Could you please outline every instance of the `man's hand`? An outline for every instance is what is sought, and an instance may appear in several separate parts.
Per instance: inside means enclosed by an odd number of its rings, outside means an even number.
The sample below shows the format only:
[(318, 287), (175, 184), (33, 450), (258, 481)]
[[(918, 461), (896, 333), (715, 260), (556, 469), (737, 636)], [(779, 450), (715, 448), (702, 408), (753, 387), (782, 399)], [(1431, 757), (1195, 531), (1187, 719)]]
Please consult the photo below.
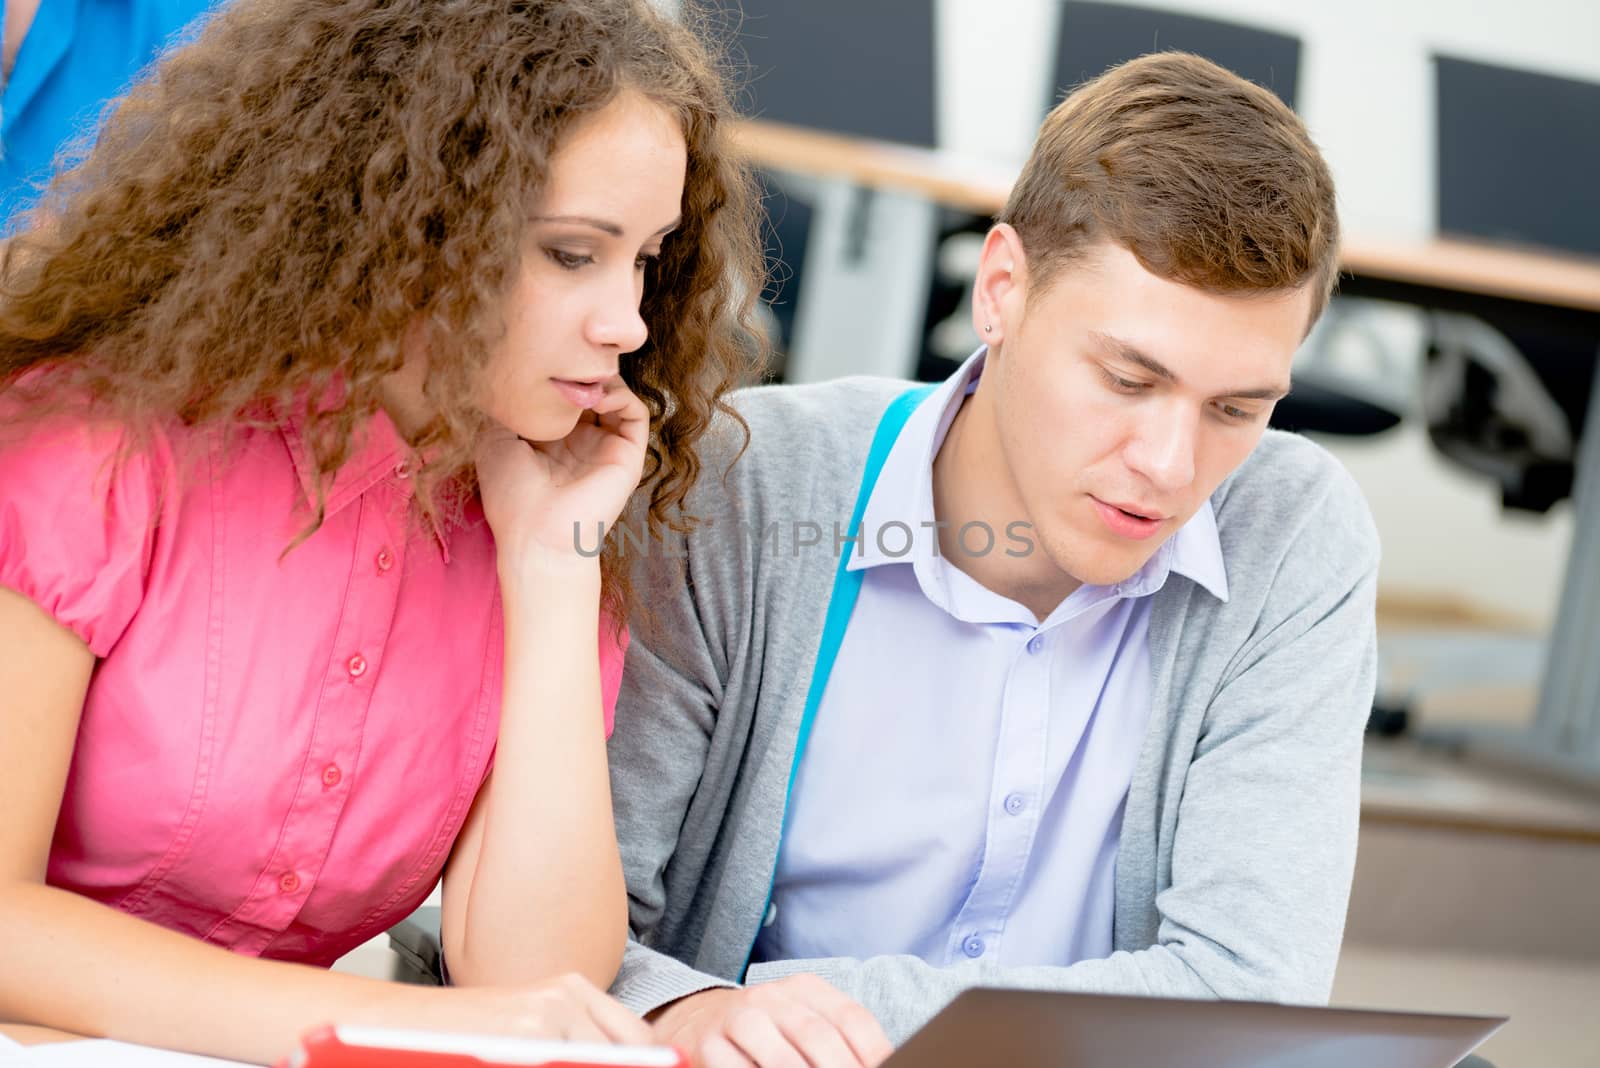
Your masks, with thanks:
[(738, 989), (712, 989), (681, 999), (657, 1011), (653, 1018), (655, 1042), (677, 1046), (689, 1054), (698, 1068), (876, 1068), (893, 1050), (876, 1019), (864, 1007), (819, 977), (801, 974), (766, 984)]

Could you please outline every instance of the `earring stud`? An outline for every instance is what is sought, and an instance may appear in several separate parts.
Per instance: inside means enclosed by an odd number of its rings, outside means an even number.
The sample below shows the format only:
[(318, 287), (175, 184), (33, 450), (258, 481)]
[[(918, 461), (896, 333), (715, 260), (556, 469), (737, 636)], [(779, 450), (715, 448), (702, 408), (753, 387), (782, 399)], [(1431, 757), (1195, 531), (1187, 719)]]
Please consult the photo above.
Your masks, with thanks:
[(985, 324), (984, 328), (984, 332), (987, 334), (992, 333), (992, 324)]

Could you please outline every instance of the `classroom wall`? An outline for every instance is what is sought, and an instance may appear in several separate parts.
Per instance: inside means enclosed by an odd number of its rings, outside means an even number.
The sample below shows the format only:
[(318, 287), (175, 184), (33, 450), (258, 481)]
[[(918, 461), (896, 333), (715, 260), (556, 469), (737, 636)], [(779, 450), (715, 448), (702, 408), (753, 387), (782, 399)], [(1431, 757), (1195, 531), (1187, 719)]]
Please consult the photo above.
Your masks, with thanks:
[[(1302, 38), (1299, 108), (1335, 173), (1346, 232), (1417, 239), (1435, 233), (1432, 53), (1440, 53), (1600, 82), (1600, 4), (1590, 0), (1522, 0), (1469, 4), (1448, 0), (1348, 0), (1337, 4), (1254, 0), (1166, 0), (1150, 6), (1255, 24)], [(1375, 439), (1338, 439), (1325, 442), (1350, 466), (1368, 494), (1384, 540), (1383, 592), (1404, 599), (1446, 602), (1539, 628), (1548, 625), (1558, 600), (1571, 530), (1570, 504), (1562, 503), (1546, 517), (1501, 512), (1494, 486), (1447, 463), (1431, 449), (1417, 420)], [(938, 109), (940, 142), (947, 148), (1014, 160), (1025, 155), (1040, 116), (1039, 90), (1049, 72), (1058, 22), (1056, 0), (936, 0), (941, 90)], [(1377, 331), (1403, 360), (1416, 364), (1421, 333), (1413, 310), (1374, 309)]]

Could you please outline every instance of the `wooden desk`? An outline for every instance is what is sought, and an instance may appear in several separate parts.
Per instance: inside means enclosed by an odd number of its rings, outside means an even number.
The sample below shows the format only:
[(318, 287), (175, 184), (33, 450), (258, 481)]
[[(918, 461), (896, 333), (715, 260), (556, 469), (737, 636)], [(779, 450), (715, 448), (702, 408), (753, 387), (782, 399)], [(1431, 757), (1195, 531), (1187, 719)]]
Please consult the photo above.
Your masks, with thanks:
[(0, 1034), (24, 1046), (30, 1046), (58, 1042), (78, 1040), (82, 1037), (48, 1028), (20, 1024), (0, 1023)]
[(939, 151), (824, 132), (760, 120), (745, 120), (739, 124), (734, 137), (751, 162), (765, 169), (847, 179), (862, 186), (897, 189), (915, 193), (946, 206), (980, 215), (995, 215), (1003, 205), (1016, 174), (1016, 168)]
[(1382, 826), (1506, 836), (1560, 842), (1600, 849), (1600, 797), (1530, 778), (1465, 763), (1407, 741), (1389, 741), (1370, 737), (1366, 745), (1361, 796), (1362, 827)]

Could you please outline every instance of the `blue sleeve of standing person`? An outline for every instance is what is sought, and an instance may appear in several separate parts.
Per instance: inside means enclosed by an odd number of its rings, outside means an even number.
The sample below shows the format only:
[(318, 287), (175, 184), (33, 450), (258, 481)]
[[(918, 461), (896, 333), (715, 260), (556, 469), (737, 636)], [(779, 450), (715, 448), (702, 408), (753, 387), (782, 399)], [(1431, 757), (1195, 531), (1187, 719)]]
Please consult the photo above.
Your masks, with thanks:
[(220, 5), (219, 0), (41, 0), (0, 96), (0, 229), (14, 230), (19, 215), (34, 204), (54, 171), (59, 153), (78, 138), (92, 132), (107, 103), (119, 97), (170, 44), (180, 43), (201, 24), (201, 15)]

